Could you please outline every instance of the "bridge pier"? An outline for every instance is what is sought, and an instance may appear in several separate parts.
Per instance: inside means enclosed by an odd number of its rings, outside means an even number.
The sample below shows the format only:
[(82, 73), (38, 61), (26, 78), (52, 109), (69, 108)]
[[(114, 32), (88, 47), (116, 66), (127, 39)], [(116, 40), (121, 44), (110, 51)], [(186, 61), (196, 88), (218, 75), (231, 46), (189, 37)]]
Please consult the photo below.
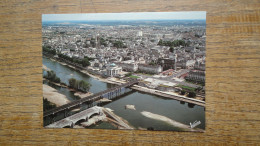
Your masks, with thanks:
[(70, 127), (73, 128), (74, 126), (74, 124), (73, 121)]
[(55, 122), (56, 114), (54, 114), (50, 116), (50, 120), (52, 124), (53, 123)]
[(65, 108), (64, 115), (65, 119), (66, 117), (70, 116), (70, 109), (68, 107), (66, 110)]

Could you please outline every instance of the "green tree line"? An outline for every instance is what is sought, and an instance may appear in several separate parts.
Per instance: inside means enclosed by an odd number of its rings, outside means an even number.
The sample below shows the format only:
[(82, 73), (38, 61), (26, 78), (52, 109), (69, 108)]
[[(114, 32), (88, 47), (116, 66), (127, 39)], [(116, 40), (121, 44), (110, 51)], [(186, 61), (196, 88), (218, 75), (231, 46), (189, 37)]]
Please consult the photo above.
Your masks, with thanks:
[(113, 41), (112, 43), (114, 47), (121, 48), (127, 48), (127, 46), (123, 44), (123, 42), (119, 40), (117, 41)]
[(188, 46), (188, 43), (184, 43), (186, 42), (183, 40), (178, 40), (170, 41), (166, 41), (160, 40), (158, 43), (158, 45), (163, 46), (168, 46), (174, 48), (172, 47), (184, 46)]
[(50, 48), (52, 47), (49, 46), (42, 46), (42, 48), (43, 52), (54, 55), (56, 55), (56, 50)]
[(71, 62), (75, 63), (80, 64), (84, 67), (91, 65), (90, 64), (89, 60), (92, 60), (87, 57), (84, 57), (84, 59), (72, 58), (71, 58), (68, 56), (60, 53), (59, 55), (58, 53), (58, 57), (61, 58), (62, 58)]

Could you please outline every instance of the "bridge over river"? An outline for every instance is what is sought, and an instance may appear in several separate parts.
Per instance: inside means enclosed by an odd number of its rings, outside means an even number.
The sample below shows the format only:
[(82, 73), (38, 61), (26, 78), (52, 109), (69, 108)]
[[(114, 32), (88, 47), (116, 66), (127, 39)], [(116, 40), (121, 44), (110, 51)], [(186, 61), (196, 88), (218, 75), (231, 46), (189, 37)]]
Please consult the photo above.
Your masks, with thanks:
[(69, 103), (58, 107), (45, 112), (44, 111), (43, 117), (45, 118), (49, 117), (51, 118), (51, 122), (49, 124), (54, 122), (56, 121), (55, 118), (57, 113), (64, 113), (64, 117), (65, 119), (68, 115), (68, 112), (72, 109), (76, 107), (78, 107), (83, 104), (91, 105), (94, 106), (95, 101), (97, 101), (103, 98), (111, 99), (115, 98), (120, 95), (121, 95), (126, 91), (121, 89), (127, 88), (133, 85), (138, 83), (138, 80), (133, 80), (115, 87), (107, 89), (107, 90), (100, 92), (84, 98), (77, 100), (73, 101)]
[(53, 123), (45, 127), (48, 128), (60, 128), (69, 127), (73, 128), (73, 127), (78, 121), (83, 120), (88, 121), (88, 120), (92, 115), (96, 114), (100, 115), (104, 114), (100, 108), (96, 106), (91, 108), (90, 108), (73, 115), (56, 122)]
[[(130, 126), (120, 118), (112, 113), (112, 112), (104, 108), (96, 106), (87, 109), (75, 114), (58, 121), (46, 126), (46, 128), (72, 128), (76, 125), (80, 124), (81, 123), (83, 127), (88, 126), (89, 126), (99, 121), (104, 121), (102, 120), (109, 121), (110, 121), (114, 123), (121, 129), (132, 129), (134, 128)], [(93, 119), (91, 117), (93, 116), (97, 116)]]

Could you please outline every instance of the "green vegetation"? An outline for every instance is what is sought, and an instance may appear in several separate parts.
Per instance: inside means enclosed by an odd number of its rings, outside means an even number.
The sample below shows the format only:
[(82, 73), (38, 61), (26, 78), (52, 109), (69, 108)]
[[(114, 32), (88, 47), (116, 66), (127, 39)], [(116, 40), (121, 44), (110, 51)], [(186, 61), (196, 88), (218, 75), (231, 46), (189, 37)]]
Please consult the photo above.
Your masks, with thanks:
[(132, 76), (132, 73), (130, 72), (126, 74), (125, 77), (129, 77)]
[(195, 96), (196, 98), (196, 93), (192, 91), (190, 93), (189, 91), (188, 97), (194, 98)]
[(153, 61), (148, 64), (153, 66), (157, 64)]
[(139, 71), (134, 72), (137, 74), (139, 74), (149, 76), (153, 76), (155, 74), (149, 73), (151, 74), (142, 72)]
[(106, 48), (108, 45), (105, 39), (101, 37), (100, 40), (100, 45), (104, 45)]
[(200, 87), (196, 88), (194, 88), (182, 85), (179, 85), (177, 86), (182, 88), (181, 94), (180, 92), (181, 95), (185, 95), (187, 91), (188, 93), (188, 97), (192, 98), (196, 97), (196, 90), (197, 92), (199, 88), (200, 90)]
[(133, 78), (135, 78), (136, 79), (140, 77), (132, 75), (128, 77)]
[(178, 85), (178, 87), (182, 88), (183, 90), (194, 91), (197, 89), (195, 88), (194, 88), (187, 86), (182, 85)]
[(56, 105), (52, 103), (45, 98), (43, 98), (43, 110), (46, 111), (50, 110), (57, 107), (56, 106)]
[(75, 63), (82, 65), (84, 67), (89, 66), (90, 65), (89, 58), (85, 56), (84, 59), (72, 58), (69, 57), (69, 56), (62, 54), (58, 54), (58, 57), (69, 61)]
[(174, 48), (172, 47), (170, 47), (170, 52), (173, 53), (174, 52)]
[(197, 84), (198, 85), (205, 86), (205, 81), (197, 81), (190, 79), (187, 77), (185, 77), (185, 81), (189, 83)]
[(182, 90), (180, 94), (183, 95), (185, 95), (186, 92)]
[(55, 55), (56, 55), (56, 50), (50, 48), (52, 47), (48, 46), (42, 46), (43, 53), (44, 52), (48, 54)]
[(81, 80), (80, 81), (75, 79), (76, 78), (73, 78), (69, 79), (69, 87), (70, 87), (76, 90), (84, 92), (88, 92), (91, 86), (91, 84), (85, 81)]
[(114, 41), (112, 42), (114, 47), (121, 48), (127, 48), (126, 44), (125, 46), (124, 43), (121, 41)]
[(55, 75), (57, 74), (53, 71), (47, 71), (47, 75), (44, 75), (44, 79), (45, 78), (53, 82), (60, 83), (60, 78)]
[(90, 61), (96, 59), (94, 58), (90, 58), (86, 56), (84, 56), (84, 59), (88, 59)]
[(188, 46), (188, 43), (184, 43), (186, 42), (183, 40), (178, 40), (170, 41), (166, 41), (160, 40), (158, 43), (158, 45), (163, 46), (168, 46), (174, 48), (172, 47), (183, 46)]
[(140, 77), (137, 76), (132, 75), (132, 73), (130, 72), (126, 74), (125, 77), (128, 77), (136, 79)]

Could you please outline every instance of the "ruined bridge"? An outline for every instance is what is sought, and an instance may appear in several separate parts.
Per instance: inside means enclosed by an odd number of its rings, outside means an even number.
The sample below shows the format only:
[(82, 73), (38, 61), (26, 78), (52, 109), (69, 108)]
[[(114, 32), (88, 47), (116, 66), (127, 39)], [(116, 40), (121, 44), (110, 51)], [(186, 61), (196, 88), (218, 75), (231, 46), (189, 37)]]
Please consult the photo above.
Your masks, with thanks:
[(78, 100), (73, 101), (69, 103), (58, 107), (48, 111), (44, 112), (43, 117), (47, 117), (55, 114), (59, 112), (62, 112), (70, 109), (74, 107), (76, 107), (84, 103), (93, 103), (93, 102), (103, 98), (107, 98), (110, 99), (115, 98), (115, 94), (118, 95), (116, 94), (120, 95), (121, 91), (122, 88), (126, 88), (138, 83), (138, 80), (133, 80), (121, 85), (111, 88), (110, 88), (106, 90), (92, 95)]

